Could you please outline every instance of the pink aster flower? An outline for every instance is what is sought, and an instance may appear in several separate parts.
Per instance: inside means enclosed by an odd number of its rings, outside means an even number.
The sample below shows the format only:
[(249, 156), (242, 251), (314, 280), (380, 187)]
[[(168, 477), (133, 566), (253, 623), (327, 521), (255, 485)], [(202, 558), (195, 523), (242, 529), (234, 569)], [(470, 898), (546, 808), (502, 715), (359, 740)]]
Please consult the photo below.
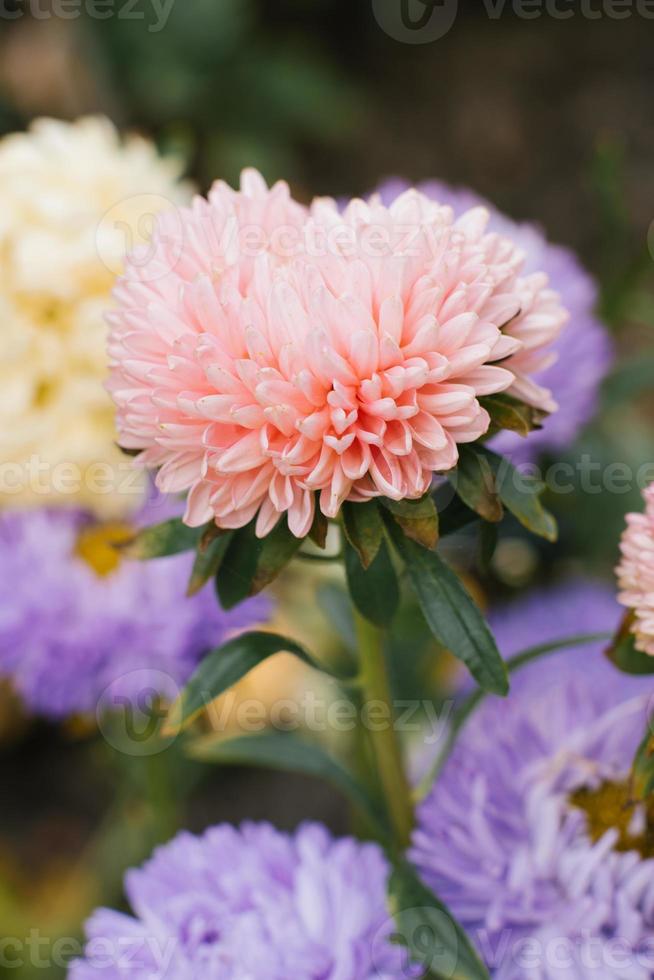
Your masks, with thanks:
[(455, 221), (453, 212), (412, 189), (387, 207), (379, 201), (353, 201), (341, 215), (334, 201), (320, 200), (307, 210), (293, 201), (284, 182), (269, 189), (257, 172), (245, 172), (238, 192), (218, 182), (207, 198), (158, 219), (150, 254), (135, 254), (115, 292), (117, 307), (110, 315), (111, 390), (116, 403), (122, 446), (141, 450), (141, 463), (159, 468), (157, 483), (166, 492), (189, 491), (185, 521), (196, 526), (214, 518), (221, 528), (241, 527), (257, 516), (256, 534), (264, 537), (286, 512), (291, 533), (302, 538), (311, 528), (317, 494), (323, 515), (334, 518), (344, 500), (361, 501), (379, 495), (397, 499), (421, 497), (428, 489), (434, 472), (445, 472), (457, 464), (457, 444), (480, 439), (490, 424), (479, 397), (507, 390), (547, 411), (556, 407), (549, 394), (529, 378), (544, 366), (540, 350), (563, 326), (566, 316), (543, 276), (520, 277), (523, 255), (506, 236), (487, 233), (488, 212), (474, 207)]
[(639, 650), (654, 657), (654, 483), (644, 490), (645, 512), (628, 514), (626, 518), (627, 525), (623, 534), (620, 547), (622, 558), (616, 572), (620, 589), (618, 598), (623, 605), (634, 612), (633, 630), (635, 637), (635, 646)]

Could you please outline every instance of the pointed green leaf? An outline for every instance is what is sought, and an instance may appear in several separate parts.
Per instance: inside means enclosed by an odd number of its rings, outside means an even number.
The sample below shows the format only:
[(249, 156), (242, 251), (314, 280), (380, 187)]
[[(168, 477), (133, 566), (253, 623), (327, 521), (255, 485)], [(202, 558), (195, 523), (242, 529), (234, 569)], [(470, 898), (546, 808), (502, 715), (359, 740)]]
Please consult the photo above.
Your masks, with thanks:
[(654, 657), (636, 649), (634, 636), (632, 630), (634, 619), (634, 613), (628, 613), (624, 618), (618, 631), (606, 652), (609, 659), (614, 663), (616, 667), (624, 673), (635, 675), (645, 675), (654, 674)]
[(257, 560), (256, 572), (253, 578), (250, 594), (254, 595), (260, 592), (275, 579), (282, 570), (290, 561), (299, 549), (302, 542), (300, 538), (295, 537), (289, 529), (285, 518), (263, 539)]
[(654, 794), (654, 734), (653, 719), (650, 719), (648, 728), (645, 737), (638, 747), (631, 772), (631, 789), (634, 796), (640, 800), (645, 800)]
[(546, 414), (506, 394), (502, 393), (480, 399), (480, 403), (488, 412), (491, 418), (491, 433), (501, 430), (507, 430), (515, 432), (524, 437), (528, 436), (530, 432), (541, 428)]
[(544, 508), (540, 498), (545, 486), (533, 477), (522, 473), (505, 458), (479, 445), (475, 450), (487, 459), (494, 474), (500, 499), (504, 505), (517, 519), (522, 525), (533, 533), (552, 542), (557, 541), (558, 533), (556, 519)]
[(235, 531), (230, 541), (226, 552), (221, 562), (216, 579), (216, 589), (222, 608), (229, 611), (250, 595), (252, 584), (257, 568), (257, 562), (261, 547), (261, 541), (256, 538), (254, 523), (248, 525)]
[(499, 496), (494, 474), (487, 458), (473, 446), (461, 445), (459, 449), (459, 459), (456, 469), (448, 478), (466, 505), (487, 521), (492, 522), (500, 522), (504, 512)]
[(316, 659), (299, 644), (289, 638), (265, 631), (253, 631), (240, 634), (209, 653), (201, 662), (170, 710), (166, 731), (185, 729), (209, 704), (235, 684), (253, 669), (272, 656), (280, 652), (287, 652), (293, 654), (306, 664), (324, 672), (332, 673), (331, 669)]
[(376, 502), (372, 500), (364, 503), (351, 503), (346, 501), (343, 505), (342, 511), (345, 534), (349, 543), (357, 553), (364, 569), (368, 569), (378, 554), (383, 538), (383, 523)]
[(197, 551), (187, 590), (187, 596), (192, 596), (198, 593), (210, 579), (216, 575), (230, 542), (231, 531), (214, 536), (203, 545), (201, 541)]
[(379, 498), (380, 504), (393, 515), (394, 520), (402, 529), (407, 537), (426, 548), (431, 549), (436, 547), (439, 537), (439, 515), (432, 495), (428, 494), (418, 500), (410, 500), (394, 501), (388, 498)]
[(205, 526), (197, 528), (188, 527), (179, 517), (141, 529), (131, 540), (117, 546), (125, 557), (140, 560), (148, 560), (153, 558), (170, 556), (196, 548), (205, 530)]
[(189, 743), (188, 752), (192, 757), (205, 762), (223, 764), (257, 766), (285, 771), (301, 773), (326, 780), (337, 788), (367, 815), (382, 837), (387, 837), (387, 829), (380, 814), (379, 809), (348, 769), (319, 746), (291, 733), (265, 732), (228, 739), (214, 735), (201, 737)]
[(354, 548), (346, 540), (345, 547), (345, 563), (348, 586), (352, 600), (361, 615), (377, 626), (387, 627), (393, 619), (399, 600), (399, 586), (386, 541), (383, 538), (376, 557), (368, 569), (364, 569)]
[(492, 560), (495, 553), (498, 541), (498, 528), (497, 524), (484, 521), (479, 523), (479, 565), (481, 573), (487, 575), (490, 569)]
[(324, 550), (326, 546), (327, 537), (329, 526), (329, 521), (322, 513), (316, 504), (314, 519), (309, 533), (309, 537), (317, 547)]
[(504, 695), (508, 692), (507, 671), (492, 634), (480, 611), (458, 578), (436, 552), (427, 551), (405, 537), (398, 528), (389, 523), (392, 539), (405, 563), (414, 589), (426, 620), (435, 638), (455, 656), (464, 662), (481, 687), (493, 693)]
[(489, 980), (490, 976), (463, 929), (454, 918), (447, 908), (419, 878), (415, 871), (408, 863), (403, 862), (396, 865), (391, 875), (388, 888), (390, 908), (397, 924), (391, 939), (407, 948), (411, 961), (427, 972), (420, 976), (431, 978), (447, 978), (451, 980)]
[[(637, 798), (645, 800), (654, 793), (654, 728), (650, 727), (640, 745), (635, 758), (632, 771), (632, 789)], [(651, 719), (649, 725), (653, 725)]]
[(291, 533), (284, 518), (264, 539), (256, 538), (255, 521), (235, 532), (220, 565), (216, 581), (217, 590), (223, 608), (229, 610), (250, 596), (256, 595), (274, 580), (299, 549), (302, 542)]
[[(440, 535), (444, 537), (459, 532), (469, 525), (479, 521), (479, 515), (465, 505), (461, 499), (453, 491), (449, 484), (445, 484), (441, 490), (436, 492), (435, 503), (439, 513)], [(446, 496), (445, 490), (449, 491), (450, 497)]]

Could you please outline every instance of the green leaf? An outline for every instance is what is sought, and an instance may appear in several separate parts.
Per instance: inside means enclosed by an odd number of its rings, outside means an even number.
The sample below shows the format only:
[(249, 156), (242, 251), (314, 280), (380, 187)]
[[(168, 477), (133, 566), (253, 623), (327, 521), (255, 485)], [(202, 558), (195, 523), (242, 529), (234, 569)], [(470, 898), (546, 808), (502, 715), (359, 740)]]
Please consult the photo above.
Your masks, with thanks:
[(376, 502), (372, 500), (365, 503), (351, 503), (346, 501), (343, 505), (342, 510), (344, 528), (347, 541), (356, 551), (364, 569), (368, 569), (378, 554), (383, 538), (383, 523)]
[[(464, 504), (460, 497), (454, 494), (449, 484), (445, 484), (435, 495), (435, 503), (439, 513), (440, 535), (444, 537), (459, 532), (469, 525), (479, 521), (479, 516)], [(446, 489), (451, 495), (449, 499), (444, 492)]]
[(309, 533), (309, 537), (317, 547), (324, 550), (326, 546), (327, 537), (329, 526), (329, 521), (321, 512), (318, 505), (316, 505), (314, 519)]
[(248, 597), (257, 594), (273, 581), (298, 550), (302, 542), (291, 533), (284, 518), (264, 539), (256, 538), (254, 521), (234, 534), (219, 568), (216, 583), (218, 594), (223, 608), (228, 610), (234, 607)]
[(289, 529), (285, 517), (271, 533), (263, 539), (258, 556), (256, 570), (252, 583), (250, 594), (253, 595), (257, 594), (270, 584), (290, 561), (299, 549), (302, 542), (300, 538), (295, 537)]
[(495, 553), (498, 541), (498, 528), (497, 524), (482, 521), (479, 525), (479, 567), (482, 574), (486, 575), (490, 572), (491, 563)]
[(197, 550), (193, 567), (187, 590), (187, 596), (191, 597), (200, 591), (210, 579), (216, 575), (230, 542), (232, 532), (226, 532), (212, 538), (204, 543), (201, 541)]
[(301, 645), (286, 637), (263, 631), (252, 631), (237, 636), (210, 652), (201, 662), (180, 696), (171, 707), (166, 728), (167, 733), (188, 727), (208, 705), (236, 683), (253, 669), (272, 656), (283, 651), (293, 654), (306, 664), (324, 672), (331, 673), (330, 669), (312, 656)]
[(633, 613), (628, 613), (624, 618), (618, 631), (606, 652), (608, 657), (621, 672), (634, 675), (645, 675), (654, 674), (654, 657), (636, 649), (634, 636), (632, 630), (635, 617)]
[(399, 600), (399, 586), (386, 541), (383, 538), (376, 557), (368, 569), (364, 569), (354, 548), (346, 540), (345, 545), (345, 565), (348, 586), (352, 600), (361, 615), (377, 626), (384, 628), (389, 625), (396, 611)]
[(153, 558), (170, 556), (196, 548), (206, 528), (205, 527), (193, 528), (189, 527), (179, 518), (174, 518), (158, 524), (147, 527), (141, 530), (131, 539), (123, 544), (117, 546), (125, 557), (140, 560), (148, 560)]
[(414, 501), (410, 500), (394, 501), (388, 498), (380, 498), (378, 502), (391, 513), (395, 521), (402, 529), (407, 537), (430, 550), (436, 547), (439, 537), (439, 516), (433, 499), (429, 493), (420, 499)]
[(479, 399), (480, 403), (488, 412), (491, 418), (491, 427), (490, 432), (493, 434), (502, 429), (514, 432), (524, 437), (528, 436), (530, 432), (541, 428), (546, 414), (506, 394), (496, 394)]
[(633, 765), (631, 784), (633, 793), (640, 799), (645, 800), (654, 793), (654, 729), (650, 719), (648, 730), (638, 749)]
[(367, 815), (382, 837), (386, 838), (388, 830), (377, 806), (347, 768), (318, 745), (290, 733), (271, 732), (228, 738), (213, 735), (202, 737), (191, 742), (187, 749), (192, 757), (204, 762), (224, 764), (258, 766), (284, 771), (297, 772), (323, 779), (335, 786)]
[(408, 539), (389, 522), (393, 541), (406, 564), (412, 584), (427, 622), (435, 638), (455, 656), (464, 662), (481, 687), (493, 693), (504, 695), (508, 692), (507, 671), (492, 634), (480, 611), (458, 578), (436, 552), (427, 551)]
[(543, 506), (540, 498), (545, 486), (534, 477), (523, 474), (505, 458), (483, 447), (478, 446), (474, 449), (487, 459), (494, 475), (500, 499), (505, 506), (525, 528), (551, 542), (556, 541), (558, 536), (556, 520)]
[(443, 903), (421, 881), (410, 864), (403, 862), (396, 865), (391, 875), (389, 883), (389, 904), (397, 926), (391, 939), (407, 948), (411, 961), (428, 972), (422, 976), (452, 980), (489, 980), (489, 974), (464, 931)]
[(459, 459), (456, 470), (449, 476), (449, 480), (466, 505), (487, 521), (495, 523), (501, 521), (504, 513), (499, 496), (494, 474), (488, 459), (473, 446), (461, 445), (459, 449)]

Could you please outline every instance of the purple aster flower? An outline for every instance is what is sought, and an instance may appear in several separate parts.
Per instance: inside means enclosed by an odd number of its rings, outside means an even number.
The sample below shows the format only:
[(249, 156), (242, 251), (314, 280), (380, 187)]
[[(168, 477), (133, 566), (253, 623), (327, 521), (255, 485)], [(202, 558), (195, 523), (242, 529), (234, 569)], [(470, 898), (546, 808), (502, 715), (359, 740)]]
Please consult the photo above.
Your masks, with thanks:
[[(565, 247), (549, 243), (539, 227), (529, 223), (517, 223), (500, 213), (488, 202), (468, 189), (451, 187), (438, 181), (429, 181), (417, 186), (419, 190), (442, 203), (451, 206), (456, 214), (482, 204), (491, 211), (489, 230), (509, 236), (526, 254), (525, 273), (540, 271), (547, 273), (551, 287), (559, 293), (570, 316), (569, 324), (552, 345), (552, 352), (556, 357), (552, 364), (535, 376), (535, 381), (552, 391), (560, 409), (548, 417), (540, 430), (532, 432), (526, 440), (510, 432), (504, 432), (493, 440), (493, 448), (510, 456), (516, 462), (532, 461), (541, 452), (556, 453), (569, 447), (597, 410), (600, 384), (609, 371), (614, 359), (614, 348), (607, 330), (594, 313), (598, 297), (597, 285), (572, 251)], [(379, 191), (383, 201), (388, 204), (409, 187), (407, 182), (395, 178), (383, 184)]]
[[(120, 560), (110, 543), (130, 533), (124, 526), (98, 525), (86, 513), (58, 508), (0, 514), (0, 675), (10, 679), (30, 710), (54, 718), (95, 711), (103, 692), (111, 685), (111, 697), (135, 698), (142, 690), (152, 687), (168, 698), (186, 681), (203, 654), (223, 641), (232, 632), (262, 621), (268, 613), (267, 600), (250, 600), (228, 614), (220, 608), (210, 586), (191, 599), (185, 595), (193, 559), (190, 553), (143, 562)], [(161, 521), (178, 512), (177, 505), (158, 499), (148, 503), (138, 518), (139, 525)]]
[(135, 917), (99, 909), (87, 924), (86, 957), (71, 964), (69, 980), (129, 977), (145, 980), (281, 980), (400, 980), (404, 953), (389, 941), (392, 925), (384, 902), (388, 867), (380, 847), (348, 839), (334, 840), (320, 824), (305, 824), (293, 836), (278, 831), (268, 824), (246, 824), (239, 829), (226, 825), (215, 826), (199, 837), (184, 832), (159, 849), (144, 867), (127, 873), (125, 889)]
[[(496, 978), (505, 980), (650, 980), (654, 975), (654, 814), (650, 808), (630, 801), (628, 772), (646, 726), (651, 680), (621, 675), (603, 655), (602, 643), (558, 653), (527, 666), (515, 676), (508, 700), (486, 699), (464, 727), (435, 787), (419, 809), (411, 856), (424, 878), (467, 928)], [(614, 596), (602, 587), (575, 583), (535, 596), (491, 617), (501, 649), (507, 654), (566, 634), (611, 629), (620, 615)]]

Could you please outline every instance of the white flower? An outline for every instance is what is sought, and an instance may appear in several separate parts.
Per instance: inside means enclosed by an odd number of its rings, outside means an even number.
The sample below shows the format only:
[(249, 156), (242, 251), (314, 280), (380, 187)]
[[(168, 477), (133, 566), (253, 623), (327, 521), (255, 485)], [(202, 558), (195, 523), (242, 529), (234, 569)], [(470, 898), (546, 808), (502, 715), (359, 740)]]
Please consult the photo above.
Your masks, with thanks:
[(138, 489), (125, 459), (116, 447), (112, 404), (103, 387), (106, 374), (106, 330), (103, 317), (115, 276), (121, 272), (124, 252), (147, 238), (151, 223), (148, 216), (165, 207), (188, 200), (188, 189), (179, 182), (180, 161), (162, 159), (151, 142), (135, 135), (122, 140), (110, 121), (102, 118), (85, 118), (73, 123), (41, 118), (26, 131), (0, 139), (0, 428), (3, 434), (0, 452), (0, 502), (14, 506), (27, 503), (80, 502), (103, 514), (123, 513), (139, 502)]

